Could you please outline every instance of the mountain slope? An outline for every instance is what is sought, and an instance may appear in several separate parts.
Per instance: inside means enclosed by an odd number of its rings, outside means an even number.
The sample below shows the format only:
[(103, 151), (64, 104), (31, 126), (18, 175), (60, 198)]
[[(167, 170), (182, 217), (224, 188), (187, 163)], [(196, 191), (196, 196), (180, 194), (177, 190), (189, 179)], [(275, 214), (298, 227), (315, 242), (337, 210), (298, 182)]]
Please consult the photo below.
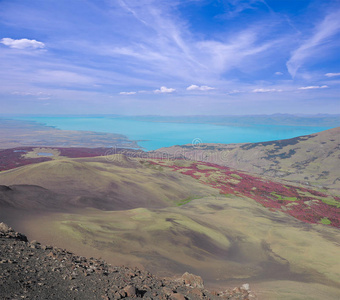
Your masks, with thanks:
[(303, 136), (290, 139), (258, 143), (238, 144), (207, 144), (175, 146), (167, 148), (162, 148), (156, 151), (172, 155), (180, 156), (195, 160), (200, 160), (219, 164), (245, 171), (257, 174), (280, 178), (293, 181), (297, 181), (316, 186), (322, 186), (340, 191), (340, 127), (309, 135)]
[(17, 221), (16, 227), (25, 231), (30, 239), (39, 239), (42, 243), (55, 245), (69, 250), (83, 256), (99, 256), (112, 264), (124, 264), (132, 267), (142, 266), (160, 276), (170, 276), (181, 274), (186, 271), (202, 276), (209, 286), (214, 285), (222, 289), (249, 282), (261, 299), (336, 299), (340, 295), (339, 250), (340, 238), (338, 229), (329, 226), (304, 223), (282, 212), (269, 210), (249, 198), (222, 195), (216, 197), (212, 196), (194, 200), (184, 205), (157, 209), (146, 209), (142, 208), (120, 211), (105, 211), (93, 209), (85, 209), (72, 213), (58, 213), (36, 216), (26, 216)]
[(132, 269), (125, 267), (114, 267), (99, 259), (80, 257), (66, 250), (50, 246), (45, 246), (36, 241), (28, 242), (26, 236), (16, 232), (5, 224), (0, 222), (0, 251), (1, 255), (0, 266), (1, 281), (0, 290), (0, 299), (79, 299), (83, 300), (92, 299), (133, 299), (137, 298), (152, 299), (224, 299), (258, 299), (250, 290), (248, 285), (229, 291), (211, 293), (204, 288), (202, 279), (198, 276), (186, 272), (182, 277), (171, 280), (162, 278), (157, 278), (148, 272), (137, 269)]
[(0, 185), (0, 207), (2, 210), (7, 209), (23, 209), (29, 211), (64, 211), (67, 206), (67, 202), (69, 202), (70, 198), (53, 192), (47, 189), (43, 188), (39, 186), (31, 185), (12, 185), (10, 186)]
[[(110, 157), (103, 157), (72, 159), (64, 158), (25, 166), (0, 173), (0, 185), (10, 186), (15, 185), (26, 185), (27, 195), (29, 186), (39, 186), (58, 196), (53, 199), (63, 197), (66, 207), (90, 207), (107, 210), (117, 210), (144, 207), (162, 207), (173, 206), (177, 202), (188, 197), (198, 197), (217, 193), (214, 189), (200, 184), (194, 179), (159, 168), (147, 168), (137, 161), (131, 160), (122, 155), (114, 155)], [(33, 209), (40, 208), (37, 202), (30, 202)], [(46, 190), (41, 190), (42, 194), (46, 194)]]
[[(307, 294), (310, 299), (320, 299), (319, 294), (323, 293), (323, 299), (333, 300), (335, 295), (340, 295), (340, 278), (338, 257), (340, 240), (338, 229), (333, 226), (334, 219), (329, 218), (327, 227), (320, 219), (312, 220), (315, 224), (303, 223), (287, 213), (292, 212), (303, 213), (308, 210), (313, 214), (332, 211), (337, 212), (336, 199), (330, 204), (331, 210), (326, 204), (330, 199), (308, 189), (275, 182), (217, 165), (182, 160), (174, 161), (132, 158), (122, 155), (75, 159), (60, 157), (53, 160), (6, 171), (0, 173), (0, 184), (4, 184), (2, 198), (5, 208), (0, 206), (0, 219), (26, 233), (30, 239), (34, 239), (73, 251), (79, 255), (104, 257), (110, 263), (144, 267), (160, 275), (172, 276), (187, 271), (200, 275), (211, 284), (225, 288), (249, 282), (259, 291), (262, 299), (305, 299)], [(40, 205), (52, 206), (61, 194), (64, 198), (63, 211), (35, 211)], [(10, 197), (18, 186), (13, 184), (30, 184), (20, 187), (21, 194), (15, 198)], [(24, 198), (26, 188), (31, 190), (31, 197)], [(276, 288), (268, 288), (268, 284), (281, 287), (279, 296)], [(46, 198), (34, 198), (35, 191)], [(10, 209), (6, 208), (11, 200), (13, 205)]]

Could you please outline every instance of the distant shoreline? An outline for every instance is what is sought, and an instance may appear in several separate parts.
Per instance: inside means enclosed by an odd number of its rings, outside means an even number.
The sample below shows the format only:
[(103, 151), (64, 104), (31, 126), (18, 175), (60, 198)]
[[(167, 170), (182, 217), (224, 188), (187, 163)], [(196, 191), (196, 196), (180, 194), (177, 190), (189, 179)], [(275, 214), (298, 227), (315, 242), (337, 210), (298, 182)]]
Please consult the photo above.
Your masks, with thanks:
[(27, 121), (22, 120), (2, 119), (0, 117), (0, 149), (5, 149), (30, 146), (35, 147), (79, 147), (96, 148), (100, 147), (109, 148), (114, 147), (134, 149), (139, 149), (141, 148), (136, 141), (129, 140), (126, 136), (120, 134), (89, 131), (65, 130), (60, 129), (56, 126), (52, 126), (34, 121), (29, 120)]

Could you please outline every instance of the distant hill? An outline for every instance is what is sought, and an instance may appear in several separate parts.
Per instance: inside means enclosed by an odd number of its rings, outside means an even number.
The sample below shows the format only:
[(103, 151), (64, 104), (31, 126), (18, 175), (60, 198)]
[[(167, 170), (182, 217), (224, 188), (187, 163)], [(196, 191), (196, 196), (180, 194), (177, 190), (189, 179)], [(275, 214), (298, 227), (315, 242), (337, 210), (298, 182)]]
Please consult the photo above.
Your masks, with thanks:
[(31, 121), (4, 119), (4, 118), (0, 117), (0, 149), (5, 149), (19, 147), (31, 146), (40, 147), (40, 146), (57, 147), (118, 147), (139, 148), (136, 142), (130, 140), (126, 137), (120, 134), (86, 131), (65, 130), (61, 130), (39, 123)]
[(154, 208), (173, 206), (175, 202), (191, 196), (204, 196), (216, 193), (212, 188), (200, 184), (195, 180), (186, 176), (169, 171), (160, 173), (158, 168), (151, 169), (122, 155), (73, 159), (64, 157), (49, 161), (29, 165), (6, 171), (0, 172), (0, 185), (9, 186), (0, 188), (0, 205), (9, 206), (34, 210), (47, 208), (49, 209), (61, 207), (65, 209), (80, 207), (90, 207), (105, 210), (116, 210), (129, 209), (141, 207)]
[(338, 127), (322, 132), (290, 139), (256, 143), (234, 144), (215, 144), (185, 145), (158, 149), (157, 152), (161, 152), (170, 157), (174, 155), (196, 160), (200, 160), (219, 164), (252, 173), (294, 181), (316, 186), (322, 186), (331, 189), (340, 190), (340, 127)]
[(296, 126), (311, 126), (334, 127), (340, 126), (340, 115), (338, 114), (331, 115), (327, 114), (307, 115), (277, 114), (273, 114), (271, 115), (215, 115), (179, 116), (137, 116), (132, 118), (139, 120), (155, 122), (189, 123), (206, 124), (212, 124), (228, 126), (253, 126), (254, 124), (259, 125), (273, 125)]

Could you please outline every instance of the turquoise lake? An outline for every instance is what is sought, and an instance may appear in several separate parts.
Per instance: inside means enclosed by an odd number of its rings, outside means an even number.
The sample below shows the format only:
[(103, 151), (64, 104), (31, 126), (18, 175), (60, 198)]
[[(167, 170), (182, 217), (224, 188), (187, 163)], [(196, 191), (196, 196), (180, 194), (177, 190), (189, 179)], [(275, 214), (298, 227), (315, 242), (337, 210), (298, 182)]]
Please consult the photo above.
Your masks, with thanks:
[(269, 125), (233, 126), (224, 126), (208, 124), (176, 123), (141, 121), (128, 117), (21, 117), (15, 119), (34, 121), (58, 128), (64, 130), (80, 130), (115, 133), (125, 135), (131, 140), (136, 140), (140, 146), (147, 150), (154, 150), (163, 147), (167, 147), (175, 145), (190, 144), (193, 142), (214, 143), (231, 143), (260, 142), (274, 140), (291, 138), (318, 132), (331, 128), (329, 127), (295, 126)]

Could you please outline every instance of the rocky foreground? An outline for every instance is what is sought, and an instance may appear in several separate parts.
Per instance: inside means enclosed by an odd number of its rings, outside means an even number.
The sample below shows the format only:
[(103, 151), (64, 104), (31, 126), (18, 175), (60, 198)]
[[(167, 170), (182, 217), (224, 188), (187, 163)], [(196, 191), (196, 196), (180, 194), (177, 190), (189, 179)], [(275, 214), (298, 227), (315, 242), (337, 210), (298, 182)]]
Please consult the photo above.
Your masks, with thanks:
[(131, 299), (135, 298), (154, 299), (172, 299), (176, 300), (195, 299), (257, 299), (254, 293), (250, 291), (248, 283), (243, 286), (222, 292), (212, 292), (205, 289), (201, 277), (186, 273), (180, 278), (174, 280), (157, 278), (148, 272), (124, 267), (114, 267), (99, 259), (78, 256), (66, 250), (50, 246), (45, 246), (35, 241), (29, 242), (26, 236), (15, 231), (4, 223), (0, 223), (0, 299), (106, 299)]

